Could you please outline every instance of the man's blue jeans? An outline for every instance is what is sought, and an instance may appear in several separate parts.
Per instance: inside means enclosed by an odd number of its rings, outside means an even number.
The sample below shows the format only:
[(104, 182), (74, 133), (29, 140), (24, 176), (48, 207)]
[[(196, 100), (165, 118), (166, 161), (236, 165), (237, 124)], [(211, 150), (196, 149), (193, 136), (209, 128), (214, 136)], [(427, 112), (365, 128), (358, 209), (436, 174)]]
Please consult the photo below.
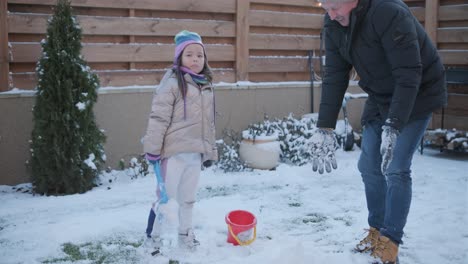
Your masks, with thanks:
[(405, 225), (410, 208), (412, 193), (411, 164), (413, 155), (417, 148), (423, 136), (432, 115), (430, 114), (423, 118), (409, 122), (402, 128), (396, 141), (393, 158), (384, 177), (381, 171), (381, 164), (382, 158), (380, 153), (381, 137), (383, 122), (376, 120), (370, 121), (364, 125), (361, 148), (362, 152), (359, 160), (358, 167), (361, 173), (364, 184), (368, 210), (369, 211), (368, 220), (369, 225), (379, 230), (381, 234), (390, 238), (397, 243), (402, 243), (403, 229)]

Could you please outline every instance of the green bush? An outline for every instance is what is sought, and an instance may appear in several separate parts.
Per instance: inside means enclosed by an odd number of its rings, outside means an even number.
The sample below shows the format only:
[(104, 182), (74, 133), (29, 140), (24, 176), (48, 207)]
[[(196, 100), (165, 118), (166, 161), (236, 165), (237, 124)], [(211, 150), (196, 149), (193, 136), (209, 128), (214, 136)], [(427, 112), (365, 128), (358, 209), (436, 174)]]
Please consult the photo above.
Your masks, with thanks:
[(42, 54), (36, 69), (38, 77), (38, 81), (35, 105), (33, 111), (33, 118), (34, 124), (31, 142), (31, 174), (34, 191), (38, 193), (47, 195), (83, 193), (91, 189), (94, 185), (94, 181), (105, 159), (103, 144), (105, 140), (104, 133), (97, 127), (93, 110), (94, 103), (97, 101), (98, 77), (92, 73), (80, 54), (81, 50), (81, 29), (72, 13), (69, 1), (65, 0), (58, 0), (53, 16), (48, 20), (47, 38), (41, 42), (42, 48)]

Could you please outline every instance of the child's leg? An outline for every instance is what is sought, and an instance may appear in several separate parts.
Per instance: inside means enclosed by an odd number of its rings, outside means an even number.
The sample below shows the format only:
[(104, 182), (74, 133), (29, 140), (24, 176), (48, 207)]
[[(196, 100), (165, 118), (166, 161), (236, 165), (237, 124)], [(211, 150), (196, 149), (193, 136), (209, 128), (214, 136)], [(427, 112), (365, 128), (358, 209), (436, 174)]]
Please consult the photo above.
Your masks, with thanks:
[(165, 183), (166, 191), (169, 199), (177, 199), (177, 193), (178, 187), (180, 180), (182, 174), (185, 169), (184, 164), (180, 160), (177, 154), (168, 158), (163, 162), (161, 167), (162, 171), (162, 176)]
[(197, 153), (181, 153), (168, 158), (167, 162), (167, 166), (164, 171), (165, 177), (166, 189), (169, 199), (176, 199), (179, 205), (179, 234), (186, 234), (192, 227), (192, 216), (193, 206), (196, 199), (196, 195), (201, 169), (201, 154)]
[(192, 227), (192, 217), (193, 207), (196, 200), (196, 196), (201, 170), (201, 155), (198, 153), (192, 153), (188, 154), (185, 154), (184, 159), (186, 166), (186, 168), (182, 174), (178, 188), (179, 217), (179, 234), (186, 234)]

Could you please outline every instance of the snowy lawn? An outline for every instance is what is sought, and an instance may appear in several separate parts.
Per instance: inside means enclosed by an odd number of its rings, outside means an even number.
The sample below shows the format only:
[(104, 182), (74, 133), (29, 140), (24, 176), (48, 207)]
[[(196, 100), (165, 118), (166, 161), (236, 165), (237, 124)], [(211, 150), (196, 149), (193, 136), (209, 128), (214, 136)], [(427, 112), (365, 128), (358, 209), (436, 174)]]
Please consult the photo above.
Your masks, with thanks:
[[(196, 252), (188, 254), (175, 249), (175, 230), (166, 231), (167, 256), (151, 257), (142, 245), (150, 205), (154, 198), (155, 181), (153, 173), (133, 180), (122, 171), (114, 171), (106, 176), (115, 180), (83, 194), (58, 197), (46, 197), (23, 193), (17, 189), (27, 190), (30, 185), (14, 186), (0, 186), (0, 264), (19, 263), (168, 263), (168, 257), (182, 259), (192, 263), (223, 263), (244, 264), (265, 263), (271, 264), (298, 263), (357, 264), (372, 262), (372, 257), (351, 252), (354, 246), (365, 233), (367, 212), (362, 182), (356, 166), (360, 152), (359, 148), (350, 152), (339, 152), (337, 157), (339, 169), (329, 174), (321, 175), (312, 172), (310, 164), (298, 167), (282, 164), (274, 171), (259, 171), (236, 173), (226, 173), (212, 168), (203, 171), (194, 212), (195, 233), (202, 244)], [(400, 264), (468, 264), (468, 156), (445, 153), (426, 149), (424, 155), (415, 154), (413, 170), (413, 200), (403, 244), (400, 248)], [(227, 236), (226, 213), (238, 208), (252, 212), (257, 218), (257, 239), (249, 246), (232, 246), (226, 242)]]

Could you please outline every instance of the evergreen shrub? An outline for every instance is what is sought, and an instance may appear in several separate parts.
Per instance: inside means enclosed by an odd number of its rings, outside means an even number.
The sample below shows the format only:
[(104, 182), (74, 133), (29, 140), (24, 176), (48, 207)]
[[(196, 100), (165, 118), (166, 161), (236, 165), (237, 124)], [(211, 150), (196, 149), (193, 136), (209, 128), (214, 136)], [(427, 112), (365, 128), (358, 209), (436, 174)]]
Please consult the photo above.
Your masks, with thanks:
[(93, 110), (94, 104), (97, 100), (98, 78), (90, 69), (80, 53), (82, 48), (81, 41), (82, 35), (80, 26), (72, 13), (70, 2), (66, 0), (58, 0), (52, 16), (48, 21), (47, 34), (46, 39), (41, 41), (42, 54), (36, 68), (38, 79), (37, 91), (33, 111), (33, 129), (31, 139), (31, 174), (33, 187), (36, 193), (51, 195), (83, 193), (95, 186), (94, 182), (105, 160), (103, 145), (105, 138), (104, 133), (97, 127)]

